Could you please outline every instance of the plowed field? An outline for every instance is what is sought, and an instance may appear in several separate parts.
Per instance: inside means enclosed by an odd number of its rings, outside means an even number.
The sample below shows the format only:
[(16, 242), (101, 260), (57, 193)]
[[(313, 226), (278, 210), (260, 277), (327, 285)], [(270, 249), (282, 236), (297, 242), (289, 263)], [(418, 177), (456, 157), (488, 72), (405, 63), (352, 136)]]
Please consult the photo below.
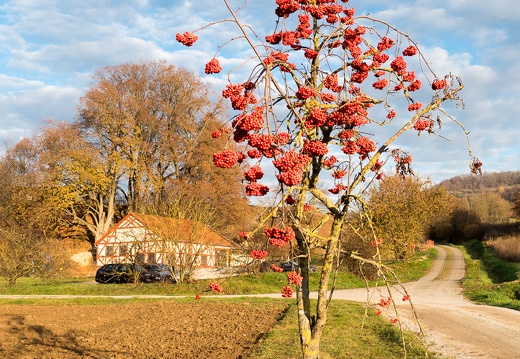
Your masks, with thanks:
[(64, 359), (79, 358), (126, 358), (180, 358), (184, 359), (201, 358), (212, 358), (229, 359), (248, 358), (257, 343), (270, 329), (282, 315), (286, 307), (285, 303), (268, 304), (263, 302), (241, 303), (232, 302), (226, 303), (203, 299), (199, 301), (177, 303), (172, 301), (102, 305), (0, 305), (0, 358), (54, 358)]

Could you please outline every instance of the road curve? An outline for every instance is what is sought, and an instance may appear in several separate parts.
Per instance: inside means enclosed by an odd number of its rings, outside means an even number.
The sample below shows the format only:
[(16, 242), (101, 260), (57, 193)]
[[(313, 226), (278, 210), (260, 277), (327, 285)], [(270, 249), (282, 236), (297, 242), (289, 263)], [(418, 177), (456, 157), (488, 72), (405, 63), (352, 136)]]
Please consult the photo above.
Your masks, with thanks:
[[(463, 298), (461, 290), (461, 281), (465, 272), (465, 266), (462, 252), (457, 248), (446, 246), (435, 246), (439, 254), (428, 274), (416, 282), (405, 283), (404, 287), (410, 296), (426, 340), (432, 349), (454, 359), (471, 359), (475, 358), (496, 359), (520, 359), (520, 312), (514, 310), (473, 304)], [(367, 302), (367, 294), (371, 304), (377, 304), (381, 296), (388, 296), (388, 291), (384, 288), (376, 290), (336, 290), (333, 298), (356, 301)], [(399, 315), (411, 330), (419, 330), (411, 324), (412, 313), (409, 303), (401, 300), (403, 293), (399, 288), (392, 288), (391, 292), (397, 306)]]

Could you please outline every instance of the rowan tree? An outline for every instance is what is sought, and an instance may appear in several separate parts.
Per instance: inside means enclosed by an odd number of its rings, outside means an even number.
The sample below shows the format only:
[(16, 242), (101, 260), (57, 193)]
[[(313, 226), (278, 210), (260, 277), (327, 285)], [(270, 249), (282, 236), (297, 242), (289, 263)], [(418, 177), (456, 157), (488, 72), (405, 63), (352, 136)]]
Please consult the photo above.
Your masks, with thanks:
[[(395, 160), (398, 174), (405, 175), (412, 173), (412, 156), (398, 149), (389, 153), (391, 144), (406, 131), (433, 133), (437, 131), (436, 120), (455, 120), (439, 107), (446, 101), (459, 101), (458, 93), (463, 87), (461, 80), (454, 75), (436, 76), (411, 37), (388, 24), (366, 15), (356, 15), (356, 9), (341, 1), (281, 0), (276, 2), (275, 14), (280, 18), (273, 33), (261, 34), (242, 22), (228, 0), (222, 0), (232, 16), (224, 23), (235, 22), (239, 34), (232, 39), (244, 39), (251, 47), (256, 65), (250, 75), (239, 79), (238, 73), (222, 92), (239, 114), (232, 118), (230, 136), (235, 142), (247, 144), (247, 151), (224, 149), (213, 156), (215, 166), (230, 169), (247, 158), (252, 165), (244, 174), (247, 196), (263, 196), (268, 194), (273, 197), (273, 209), (260, 223), (259, 228), (269, 225), (263, 231), (270, 246), (292, 245), (295, 257), (299, 260), (299, 273), (289, 273), (287, 286), (282, 289), (283, 297), (291, 297), (296, 289), (300, 341), (303, 358), (318, 358), (320, 340), (326, 323), (331, 279), (341, 250), (340, 237), (350, 210), (356, 206), (363, 207), (363, 194), (374, 178), (381, 178), (381, 168), (387, 156)], [(316, 305), (311, 309), (308, 284), (310, 252), (316, 248), (322, 249), (323, 259)], [(306, 220), (311, 208), (322, 210), (329, 217), (330, 229), (325, 236), (320, 231), (320, 226), (306, 226)], [(369, 134), (390, 122), (400, 128), (388, 138), (377, 138)], [(177, 33), (177, 40), (187, 46), (194, 46), (198, 37), (195, 32)], [(205, 67), (206, 74), (216, 74), (222, 71), (217, 55), (221, 47)], [(263, 175), (273, 165), (279, 185), (275, 188), (263, 183)], [(431, 101), (423, 103), (418, 101), (415, 93), (431, 94)], [(472, 171), (480, 172), (482, 163), (473, 157), (471, 164)], [(253, 229), (247, 233), (242, 233), (243, 238), (253, 235), (259, 230)]]

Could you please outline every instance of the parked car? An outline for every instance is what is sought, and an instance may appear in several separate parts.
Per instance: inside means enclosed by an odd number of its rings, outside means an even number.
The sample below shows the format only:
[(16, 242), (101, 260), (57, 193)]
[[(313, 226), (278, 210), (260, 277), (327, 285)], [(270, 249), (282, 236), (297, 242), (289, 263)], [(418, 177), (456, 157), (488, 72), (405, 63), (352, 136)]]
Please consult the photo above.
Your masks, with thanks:
[[(278, 266), (282, 268), (284, 272), (294, 271), (298, 271), (299, 267), (299, 264), (296, 262), (291, 260), (287, 260), (289, 261), (281, 262)], [(317, 269), (315, 266), (311, 265), (309, 267), (310, 272), (311, 271), (316, 271)]]
[(159, 282), (162, 283), (175, 283), (176, 281), (174, 276), (171, 270), (167, 265), (161, 264), (143, 264), (143, 267), (146, 271), (141, 275), (140, 280), (145, 283)]
[(116, 263), (114, 264), (108, 264), (104, 265), (97, 270), (95, 278), (95, 281), (99, 283), (131, 283), (137, 280), (141, 280), (141, 276), (147, 271), (142, 267), (136, 264), (120, 263)]
[[(265, 271), (272, 271), (271, 264), (273, 264), (281, 268), (284, 272), (297, 271), (298, 271), (299, 267), (298, 263), (294, 261), (290, 260), (286, 261), (263, 262), (260, 267), (260, 271), (264, 272)], [(310, 264), (309, 269), (311, 271), (315, 271), (318, 269), (314, 266)]]

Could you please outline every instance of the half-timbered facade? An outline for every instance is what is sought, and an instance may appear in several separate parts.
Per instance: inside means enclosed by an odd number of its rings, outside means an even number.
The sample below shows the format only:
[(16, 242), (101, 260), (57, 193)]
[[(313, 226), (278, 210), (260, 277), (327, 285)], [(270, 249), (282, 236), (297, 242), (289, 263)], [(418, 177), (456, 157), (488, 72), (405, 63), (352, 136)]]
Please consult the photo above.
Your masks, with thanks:
[(130, 213), (118, 223), (96, 242), (97, 254), (96, 264), (99, 267), (105, 264), (129, 262), (136, 263), (161, 263), (171, 265), (187, 265), (199, 268), (207, 268), (230, 265), (232, 244), (205, 225), (184, 220), (134, 213)]

